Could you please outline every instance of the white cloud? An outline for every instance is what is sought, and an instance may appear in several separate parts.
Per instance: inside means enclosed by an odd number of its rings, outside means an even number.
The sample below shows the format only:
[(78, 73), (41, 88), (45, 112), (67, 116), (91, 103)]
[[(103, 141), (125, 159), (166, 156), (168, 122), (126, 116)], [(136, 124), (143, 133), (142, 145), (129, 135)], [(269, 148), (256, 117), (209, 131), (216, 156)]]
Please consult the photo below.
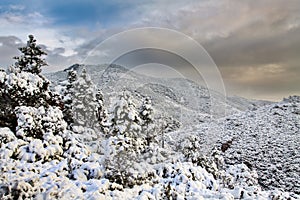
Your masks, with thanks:
[(25, 9), (25, 6), (23, 5), (17, 4), (13, 4), (15, 5), (9, 5), (10, 9), (16, 11), (21, 11)]
[[(64, 51), (57, 53), (49, 53), (48, 59), (50, 65), (46, 71), (50, 71), (60, 69), (76, 62), (79, 59), (74, 57), (77, 53), (76, 49), (87, 40), (85, 37), (74, 35), (74, 28), (68, 27), (58, 27), (52, 25), (52, 19), (45, 17), (41, 13), (37, 12), (29, 13), (25, 15), (22, 15), (17, 12), (8, 12), (0, 14), (0, 36), (14, 36), (21, 39), (19, 40), (15, 40), (15, 44), (18, 45), (27, 41), (29, 34), (33, 34), (37, 40), (37, 44), (44, 45), (48, 52), (55, 51), (55, 49), (63, 47)], [(11, 57), (15, 55), (13, 55), (7, 57)]]
[(79, 45), (83, 44), (85, 40), (81, 38), (72, 38), (72, 37), (65, 34), (60, 31), (60, 29), (39, 28), (36, 28), (26, 34), (34, 34), (40, 44), (44, 44), (46, 45), (48, 50), (53, 51), (55, 48), (64, 47), (66, 56), (72, 55), (76, 54), (75, 53), (74, 49), (78, 47)]

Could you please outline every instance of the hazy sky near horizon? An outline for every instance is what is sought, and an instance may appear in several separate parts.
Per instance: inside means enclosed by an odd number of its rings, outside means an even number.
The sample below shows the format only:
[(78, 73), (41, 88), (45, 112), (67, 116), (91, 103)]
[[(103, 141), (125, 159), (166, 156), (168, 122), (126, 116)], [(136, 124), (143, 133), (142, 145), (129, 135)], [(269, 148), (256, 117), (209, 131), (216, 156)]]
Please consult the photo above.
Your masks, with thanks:
[[(28, 34), (34, 34), (40, 44), (48, 53), (47, 60), (50, 65), (45, 71), (61, 70), (74, 63), (80, 62), (96, 45), (116, 33), (134, 28), (149, 27), (159, 27), (173, 29), (183, 33), (199, 42), (209, 54), (219, 68), (225, 84), (226, 90), (229, 95), (236, 95), (251, 98), (274, 100), (279, 100), (286, 96), (295, 94), (300, 95), (300, 4), (298, 0), (266, 0), (258, 1), (246, 0), (242, 1), (236, 0), (189, 0), (185, 1), (169, 0), (162, 1), (154, 0), (147, 1), (133, 0), (126, 1), (116, 0), (107, 1), (97, 0), (89, 0), (83, 1), (77, 0), (51, 1), (29, 0), (0, 0), (0, 67), (6, 67), (14, 63), (12, 57), (19, 54), (17, 48), (26, 42)], [(161, 43), (168, 42), (176, 43), (176, 41), (161, 41)]]

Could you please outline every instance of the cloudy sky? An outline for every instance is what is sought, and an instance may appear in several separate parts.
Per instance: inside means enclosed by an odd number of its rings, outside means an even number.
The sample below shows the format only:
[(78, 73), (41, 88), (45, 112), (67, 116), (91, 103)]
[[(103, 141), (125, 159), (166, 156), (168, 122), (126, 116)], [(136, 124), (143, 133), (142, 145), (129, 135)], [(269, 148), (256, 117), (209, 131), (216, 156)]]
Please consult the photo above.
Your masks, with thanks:
[(222, 75), (225, 85), (227, 94), (260, 99), (279, 100), (286, 96), (294, 94), (300, 95), (300, 3), (296, 0), (264, 0), (260, 1), (246, 0), (242, 1), (236, 0), (189, 0), (185, 1), (169, 0), (162, 1), (154, 0), (145, 1), (135, 0), (122, 1), (118, 0), (103, 1), (99, 0), (88, 0), (84, 1), (74, 0), (49, 1), (31, 0), (0, 0), (0, 65), (4, 68), (14, 63), (12, 57), (18, 54), (17, 47), (25, 43), (28, 34), (34, 34), (40, 44), (48, 53), (47, 61), (50, 65), (45, 71), (60, 70), (74, 63), (79, 62), (99, 43), (117, 33), (134, 28), (147, 27), (162, 27), (176, 30), (193, 38), (203, 46), (217, 65)]

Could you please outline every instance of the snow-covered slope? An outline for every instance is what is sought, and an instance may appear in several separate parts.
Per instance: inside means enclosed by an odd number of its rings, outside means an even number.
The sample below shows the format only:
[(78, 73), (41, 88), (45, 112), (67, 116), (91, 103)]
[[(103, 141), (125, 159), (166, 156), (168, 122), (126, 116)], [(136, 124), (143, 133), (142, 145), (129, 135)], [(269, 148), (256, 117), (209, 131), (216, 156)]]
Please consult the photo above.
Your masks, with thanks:
[(224, 134), (228, 139), (226, 140), (232, 140), (232, 144), (225, 153), (225, 159), (227, 163), (238, 163), (245, 162), (258, 171), (259, 178), (259, 182), (263, 187), (268, 189), (277, 188), (282, 188), (287, 191), (291, 191), (300, 194), (300, 102), (300, 98), (294, 97), (278, 103), (262, 107), (254, 111), (248, 111), (242, 114), (231, 116), (227, 118), (225, 125), (226, 129)]
[[(225, 161), (229, 164), (244, 163), (258, 172), (258, 180), (261, 186), (266, 189), (280, 188), (291, 192), (300, 193), (300, 163), (300, 130), (300, 109), (298, 97), (293, 97), (282, 102), (278, 103), (274, 103), (266, 101), (250, 100), (238, 97), (228, 97), (226, 103), (227, 117), (216, 120), (211, 120), (210, 115), (211, 99), (207, 89), (188, 80), (178, 78), (174, 79), (158, 79), (141, 75), (131, 71), (121, 66), (115, 65), (108, 67), (105, 65), (97, 66), (85, 66), (92, 79), (107, 95), (107, 101), (112, 96), (121, 91), (126, 90), (130, 91), (137, 101), (143, 96), (151, 96), (153, 100), (155, 109), (178, 119), (183, 125), (184, 129), (169, 133), (166, 137), (166, 142), (170, 148), (176, 151), (177, 146), (176, 143), (180, 143), (190, 136), (195, 135), (201, 139), (201, 144), (206, 153), (212, 151), (214, 144), (224, 151)], [(62, 71), (47, 75), (51, 80), (56, 81), (64, 79), (67, 73)], [(84, 67), (80, 65), (75, 65), (70, 67), (79, 71)], [(224, 104), (221, 96), (217, 104)]]
[[(245, 111), (241, 113), (228, 116), (224, 119), (220, 119), (218, 122), (212, 121), (208, 123), (204, 123), (183, 132), (181, 131), (170, 133), (168, 138), (176, 138), (176, 140), (182, 141), (190, 135), (195, 135), (199, 138), (203, 138), (201, 144), (204, 150), (208, 144), (212, 144), (206, 136), (212, 134), (211, 138), (218, 138), (213, 141), (217, 145), (218, 149), (222, 150), (226, 163), (231, 164), (244, 163), (251, 168), (257, 170), (259, 183), (263, 188), (268, 189), (281, 188), (286, 191), (290, 191), (300, 194), (300, 97), (293, 96), (286, 99), (281, 102), (268, 105), (255, 109)], [(171, 144), (175, 142), (170, 140)]]
[[(102, 90), (105, 95), (107, 102), (109, 102), (109, 98), (114, 96), (124, 90), (131, 92), (132, 96), (138, 101), (144, 96), (150, 96), (157, 111), (170, 115), (180, 121), (184, 127), (191, 126), (211, 120), (210, 117), (213, 101), (216, 106), (226, 107), (226, 113), (229, 114), (238, 113), (246, 110), (250, 108), (255, 108), (272, 103), (267, 101), (249, 100), (238, 97), (230, 97), (226, 99), (224, 96), (213, 91), (210, 91), (204, 86), (201, 86), (187, 79), (179, 78), (156, 78), (139, 74), (124, 67), (117, 65), (89, 65), (87, 66), (76, 64), (62, 71), (61, 71), (45, 75), (55, 83), (66, 79), (67, 71), (71, 69), (81, 72), (84, 67), (88, 73), (89, 73), (93, 82)], [(217, 99), (211, 99), (212, 96)], [(212, 92), (215, 94), (211, 95)]]

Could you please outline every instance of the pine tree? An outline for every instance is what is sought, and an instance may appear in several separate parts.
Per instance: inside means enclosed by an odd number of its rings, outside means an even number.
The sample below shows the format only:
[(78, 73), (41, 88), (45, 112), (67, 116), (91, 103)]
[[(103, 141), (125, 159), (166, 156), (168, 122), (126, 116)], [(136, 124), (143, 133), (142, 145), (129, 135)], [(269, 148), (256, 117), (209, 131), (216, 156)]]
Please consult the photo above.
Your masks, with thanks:
[(46, 55), (41, 49), (40, 47), (36, 45), (36, 41), (32, 35), (30, 35), (29, 40), (26, 47), (19, 48), (23, 55), (16, 57), (17, 61), (14, 66), (12, 66), (5, 72), (1, 71), (1, 90), (0, 107), (3, 112), (0, 112), (0, 125), (4, 125), (10, 127), (14, 131), (15, 131), (17, 120), (15, 109), (19, 106), (28, 106), (37, 108), (41, 106), (59, 106), (60, 102), (60, 98), (58, 98), (58, 95), (50, 91), (49, 87), (50, 81), (40, 74), (41, 70), (41, 67), (46, 65), (45, 59), (41, 59), (41, 55)]
[(124, 135), (132, 137), (140, 137), (139, 133), (140, 135), (141, 128), (140, 126), (141, 120), (137, 111), (136, 107), (128, 93), (124, 92), (114, 104), (111, 115), (112, 133), (110, 134), (115, 135)]
[(69, 127), (74, 123), (74, 118), (72, 109), (73, 107), (74, 85), (73, 87), (73, 85), (76, 80), (77, 80), (77, 75), (76, 71), (72, 70), (68, 71), (68, 82), (66, 86), (66, 89), (64, 93), (64, 100), (63, 98), (64, 103), (64, 107), (63, 112), (64, 116), (64, 120), (68, 123)]
[(142, 130), (143, 134), (147, 135), (146, 136), (147, 143), (149, 146), (149, 144), (153, 138), (153, 137), (150, 132), (155, 130), (150, 130), (154, 128), (149, 126), (153, 123), (154, 118), (153, 117), (153, 111), (152, 102), (150, 98), (148, 97), (147, 96), (144, 100), (140, 110), (140, 114), (142, 121), (143, 119)]
[(96, 116), (97, 110), (96, 92), (96, 88), (95, 86), (91, 80), (90, 76), (87, 74), (85, 69), (83, 69), (80, 76), (77, 81), (74, 82), (74, 90), (73, 107), (73, 111), (75, 118), (75, 123), (78, 125), (93, 128), (91, 127), (98, 126), (97, 114)]
[(135, 106), (128, 93), (124, 92), (117, 100), (114, 104), (113, 108), (111, 112), (111, 129), (107, 136), (105, 144), (105, 149), (106, 157), (105, 161), (106, 171), (106, 178), (118, 183), (128, 186), (132, 185), (136, 180), (137, 176), (131, 173), (136, 165), (139, 161), (141, 155), (145, 150), (146, 144), (146, 140), (141, 133), (141, 129), (140, 124), (141, 120), (138, 112)]
[(17, 61), (15, 65), (21, 71), (25, 71), (30, 72), (34, 74), (39, 74), (41, 71), (41, 67), (46, 66), (47, 64), (45, 60), (41, 58), (43, 55), (47, 55), (41, 48), (41, 47), (36, 45), (36, 40), (33, 35), (29, 35), (29, 40), (27, 41), (27, 45), (24, 47), (20, 47), (19, 49), (23, 55), (14, 57)]
[(108, 128), (108, 115), (107, 111), (104, 106), (104, 101), (102, 91), (99, 89), (98, 89), (96, 94), (97, 108), (97, 114), (96, 112), (97, 119), (99, 123), (101, 129), (104, 134), (105, 134), (109, 131)]
[(162, 148), (164, 148), (165, 142), (165, 135), (166, 133), (174, 131), (178, 129), (181, 125), (179, 121), (174, 118), (170, 116), (166, 116), (165, 114), (162, 114), (158, 120), (158, 124), (160, 125), (158, 132), (158, 135), (156, 135), (157, 139), (159, 136), (161, 138), (157, 140), (161, 140), (161, 144)]

